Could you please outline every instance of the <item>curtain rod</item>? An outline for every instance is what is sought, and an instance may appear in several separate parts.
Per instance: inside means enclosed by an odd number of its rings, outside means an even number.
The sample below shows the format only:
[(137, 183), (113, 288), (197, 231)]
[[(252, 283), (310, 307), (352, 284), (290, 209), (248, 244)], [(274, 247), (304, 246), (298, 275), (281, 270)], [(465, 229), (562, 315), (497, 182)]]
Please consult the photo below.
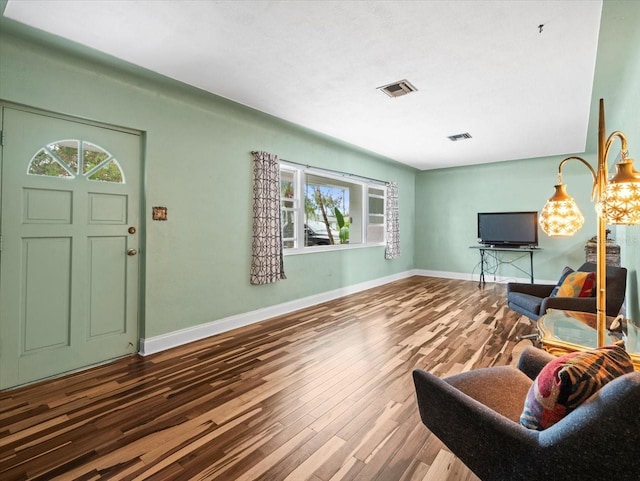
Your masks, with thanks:
[(337, 174), (342, 176), (371, 181), (386, 185), (390, 183), (387, 181), (377, 179), (359, 175), (355, 174), (346, 173), (342, 171), (331, 169), (316, 167), (305, 164), (284, 159), (281, 158), (280, 160), (288, 163), (297, 165), (311, 169), (316, 169), (320, 171), (325, 171), (330, 173)]

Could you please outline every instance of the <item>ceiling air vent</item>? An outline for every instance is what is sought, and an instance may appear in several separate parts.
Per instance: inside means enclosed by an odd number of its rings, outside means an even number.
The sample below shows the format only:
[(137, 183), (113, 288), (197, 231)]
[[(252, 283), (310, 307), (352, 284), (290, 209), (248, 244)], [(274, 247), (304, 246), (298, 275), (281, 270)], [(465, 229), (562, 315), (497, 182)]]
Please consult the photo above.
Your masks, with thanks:
[(465, 139), (469, 139), (473, 137), (468, 133), (461, 133), (463, 134), (452, 135), (447, 137), (452, 141), (457, 141)]
[(382, 86), (377, 88), (390, 97), (397, 97), (405, 95), (409, 93), (417, 91), (417, 89), (407, 80), (405, 79)]

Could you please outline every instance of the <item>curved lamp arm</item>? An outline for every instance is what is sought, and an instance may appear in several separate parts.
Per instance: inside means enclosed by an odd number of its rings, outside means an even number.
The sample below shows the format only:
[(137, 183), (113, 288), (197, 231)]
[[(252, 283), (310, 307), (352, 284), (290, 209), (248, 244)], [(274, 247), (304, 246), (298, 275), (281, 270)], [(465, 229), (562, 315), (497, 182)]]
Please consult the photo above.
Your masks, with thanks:
[(621, 144), (621, 160), (623, 161), (627, 159), (628, 154), (627, 139), (623, 132), (617, 131), (613, 131), (610, 135), (606, 141), (604, 153), (603, 157), (606, 163), (607, 158), (612, 144), (616, 137), (620, 138)]
[[(593, 182), (592, 187), (591, 198), (592, 202), (595, 198), (597, 183), (597, 176), (596, 172), (590, 164), (586, 161), (580, 157), (575, 156), (571, 156), (564, 159), (560, 162), (558, 169), (558, 184), (562, 184), (562, 168), (567, 161), (572, 160), (577, 160), (579, 161), (588, 168), (592, 176)], [(625, 141), (626, 144), (626, 138)]]

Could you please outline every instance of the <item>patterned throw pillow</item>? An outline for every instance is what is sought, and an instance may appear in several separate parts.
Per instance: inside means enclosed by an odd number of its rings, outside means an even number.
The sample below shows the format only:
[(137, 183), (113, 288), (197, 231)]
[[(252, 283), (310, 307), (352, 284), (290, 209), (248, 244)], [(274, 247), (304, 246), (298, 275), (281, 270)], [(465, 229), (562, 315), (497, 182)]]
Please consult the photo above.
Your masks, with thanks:
[(568, 275), (574, 272), (574, 271), (571, 267), (566, 266), (563, 270), (556, 286), (553, 290), (550, 295), (550, 297), (556, 297), (559, 290), (564, 281)]
[(556, 295), (558, 297), (591, 297), (595, 286), (596, 274), (595, 272), (573, 272), (568, 274), (562, 283)]
[(555, 424), (585, 401), (607, 383), (624, 374), (633, 372), (633, 365), (629, 356), (621, 344), (617, 344), (583, 352), (574, 352), (559, 357), (551, 361), (542, 369), (529, 390), (520, 419), (522, 425), (530, 429), (543, 430)]

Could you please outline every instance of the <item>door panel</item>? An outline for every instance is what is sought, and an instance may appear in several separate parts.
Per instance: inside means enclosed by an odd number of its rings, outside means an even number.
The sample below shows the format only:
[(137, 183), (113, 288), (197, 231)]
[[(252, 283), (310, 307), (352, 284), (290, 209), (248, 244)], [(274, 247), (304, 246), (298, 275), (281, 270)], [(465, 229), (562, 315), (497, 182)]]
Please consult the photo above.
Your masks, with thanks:
[(23, 248), (22, 277), (24, 284), (22, 288), (24, 303), (21, 310), (22, 314), (21, 319), (23, 346), (21, 355), (26, 355), (47, 348), (55, 348), (69, 345), (71, 281), (71, 238), (42, 238), (23, 238)]
[(89, 223), (94, 224), (112, 224), (123, 225), (127, 223), (127, 196), (123, 195), (104, 194), (94, 193), (89, 193)]
[(44, 189), (32, 189), (26, 188), (23, 190), (24, 194), (23, 224), (42, 223), (54, 223), (71, 224), (72, 200), (72, 192), (68, 191)]
[[(137, 252), (139, 232), (140, 135), (5, 106), (2, 110), (4, 141), (2, 149), (2, 200), (0, 268), (0, 388), (10, 387), (94, 364), (135, 352), (138, 344), (138, 256), (127, 256), (127, 250)], [(128, 234), (128, 226), (135, 226), (138, 234)]]
[(88, 262), (90, 283), (89, 287), (88, 308), (89, 312), (88, 321), (88, 338), (92, 339), (107, 334), (126, 333), (126, 325), (123, 321), (126, 317), (126, 302), (125, 291), (120, 284), (122, 279), (126, 278), (126, 264), (128, 260), (121, 253), (126, 252), (127, 240), (125, 236), (120, 237), (97, 237), (89, 238), (88, 247)]

